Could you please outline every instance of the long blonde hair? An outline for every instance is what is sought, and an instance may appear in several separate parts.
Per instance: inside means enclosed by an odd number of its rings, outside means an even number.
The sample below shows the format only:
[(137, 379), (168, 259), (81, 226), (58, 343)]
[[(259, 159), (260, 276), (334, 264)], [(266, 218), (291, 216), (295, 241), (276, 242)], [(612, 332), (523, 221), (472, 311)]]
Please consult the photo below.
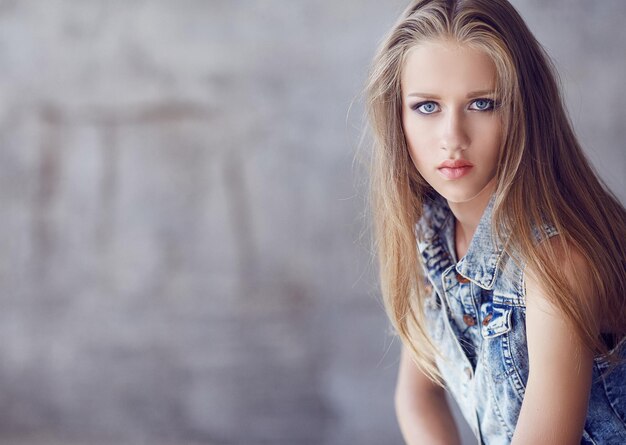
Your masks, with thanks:
[[(369, 207), (372, 214), (383, 302), (394, 329), (411, 352), (417, 364), (432, 380), (443, 383), (433, 359), (439, 352), (427, 334), (423, 310), (424, 282), (421, 260), (417, 251), (416, 223), (421, 216), (423, 204), (437, 193), (420, 175), (412, 163), (403, 132), (400, 75), (408, 49), (423, 41), (446, 38), (481, 49), (493, 59), (497, 72), (496, 96), (501, 105), (504, 134), (498, 166), (493, 228), (495, 237), (506, 241), (506, 249), (513, 257), (522, 259), (536, 274), (554, 305), (560, 309), (587, 346), (615, 363), (619, 355), (599, 336), (590, 302), (582, 299), (556, 266), (572, 260), (571, 249), (575, 249), (587, 261), (600, 315), (613, 337), (613, 343), (624, 334), (626, 311), (626, 210), (597, 176), (583, 153), (562, 103), (555, 70), (549, 58), (516, 11), (506, 0), (413, 0), (380, 46), (372, 64), (365, 89), (367, 114), (373, 138), (371, 158)], [(543, 227), (547, 219), (559, 232), (556, 244), (545, 243), (545, 248), (538, 249), (532, 228)]]

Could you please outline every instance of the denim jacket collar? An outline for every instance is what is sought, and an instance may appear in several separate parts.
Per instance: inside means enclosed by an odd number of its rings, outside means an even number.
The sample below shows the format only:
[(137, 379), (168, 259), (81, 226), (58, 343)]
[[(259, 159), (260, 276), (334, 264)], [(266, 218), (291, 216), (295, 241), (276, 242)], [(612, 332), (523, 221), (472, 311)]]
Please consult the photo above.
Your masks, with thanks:
[[(458, 262), (455, 267), (459, 274), (485, 289), (493, 289), (495, 282), (498, 265), (504, 249), (502, 243), (495, 241), (492, 236), (492, 216), (495, 199), (495, 193), (490, 199), (484, 211), (465, 255)], [(443, 245), (454, 247), (454, 234), (453, 215), (445, 199), (439, 195), (435, 199), (425, 202), (423, 215), (417, 224), (418, 230), (418, 244), (421, 254), (438, 236)], [(450, 253), (450, 258), (455, 256)]]

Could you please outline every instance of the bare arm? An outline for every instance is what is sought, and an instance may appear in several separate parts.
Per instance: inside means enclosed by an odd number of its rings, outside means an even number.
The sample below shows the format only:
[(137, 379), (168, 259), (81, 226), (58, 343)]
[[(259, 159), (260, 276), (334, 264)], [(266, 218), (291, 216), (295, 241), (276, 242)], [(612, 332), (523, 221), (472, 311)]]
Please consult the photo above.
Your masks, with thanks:
[(405, 441), (408, 445), (430, 444), (428, 445), (457, 445), (461, 444), (458, 431), (445, 396), (444, 389), (431, 382), (417, 367), (412, 361), (408, 352), (403, 345), (395, 395), (395, 405), (398, 422)]
[[(533, 277), (532, 273), (527, 275), (526, 285), (527, 317), (526, 321), (530, 371), (527, 387), (512, 444), (519, 445), (546, 443), (557, 445), (580, 444), (587, 411), (592, 378), (593, 354), (585, 345), (573, 329), (564, 319), (563, 314), (549, 302), (541, 285)], [(581, 257), (575, 257), (577, 263), (564, 267), (569, 279), (586, 276), (585, 264)], [(593, 297), (589, 288), (587, 295)]]

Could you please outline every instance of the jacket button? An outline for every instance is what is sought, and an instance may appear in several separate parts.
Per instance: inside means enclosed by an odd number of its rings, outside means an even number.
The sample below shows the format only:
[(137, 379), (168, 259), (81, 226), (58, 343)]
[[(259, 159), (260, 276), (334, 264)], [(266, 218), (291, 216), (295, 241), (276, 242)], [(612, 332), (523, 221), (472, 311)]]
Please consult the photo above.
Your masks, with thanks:
[(470, 280), (466, 278), (462, 275), (459, 273), (457, 273), (456, 276), (457, 281), (464, 284), (469, 282)]
[(482, 323), (484, 326), (488, 325), (490, 321), (492, 318), (492, 314), (490, 313), (485, 316), (482, 322)]
[(467, 326), (474, 326), (476, 323), (476, 321), (474, 317), (468, 314), (464, 314), (463, 316), (463, 320)]

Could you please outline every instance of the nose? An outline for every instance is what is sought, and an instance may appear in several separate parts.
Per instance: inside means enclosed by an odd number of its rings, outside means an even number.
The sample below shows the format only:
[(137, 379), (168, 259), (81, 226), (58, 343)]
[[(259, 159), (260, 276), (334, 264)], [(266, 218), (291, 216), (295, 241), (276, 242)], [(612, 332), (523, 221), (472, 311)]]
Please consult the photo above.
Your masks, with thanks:
[(442, 127), (441, 132), (441, 143), (440, 147), (445, 150), (452, 152), (459, 150), (463, 150), (467, 148), (470, 142), (468, 133), (467, 133), (462, 112), (451, 111), (445, 115), (441, 123)]

